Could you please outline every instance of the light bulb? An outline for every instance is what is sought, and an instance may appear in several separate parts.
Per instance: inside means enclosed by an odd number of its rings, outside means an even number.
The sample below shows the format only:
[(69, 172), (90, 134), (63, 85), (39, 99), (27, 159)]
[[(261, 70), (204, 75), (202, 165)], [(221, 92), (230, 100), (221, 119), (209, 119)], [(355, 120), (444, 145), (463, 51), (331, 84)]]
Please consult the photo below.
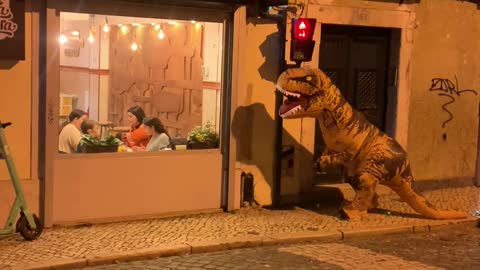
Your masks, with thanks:
[(79, 36), (80, 35), (79, 31), (72, 31), (72, 33), (70, 33), (74, 36)]
[(106, 22), (103, 28), (103, 30), (105, 33), (109, 32), (110, 28)]
[(92, 32), (90, 32), (88, 38), (89, 43), (94, 43), (94, 39), (95, 40)]
[(159, 33), (158, 34), (158, 38), (160, 39), (164, 39), (165, 35), (164, 31), (162, 30), (164, 29), (160, 29)]
[(191, 20), (191, 23), (194, 24), (197, 22), (195, 20)]
[(154, 28), (156, 30), (158, 30), (162, 27), (160, 25), (156, 24)]
[(61, 34), (59, 38), (59, 43), (61, 44), (65, 44), (67, 41), (67, 37), (63, 34)]
[(138, 46), (136, 42), (134, 41), (131, 46), (132, 51), (136, 51), (138, 48)]
[(122, 33), (125, 34), (127, 33), (128, 29), (129, 28), (125, 25), (122, 25), (124, 26), (120, 26), (122, 27), (120, 28)]
[(174, 21), (169, 21), (168, 24), (172, 25), (176, 25), (178, 23)]

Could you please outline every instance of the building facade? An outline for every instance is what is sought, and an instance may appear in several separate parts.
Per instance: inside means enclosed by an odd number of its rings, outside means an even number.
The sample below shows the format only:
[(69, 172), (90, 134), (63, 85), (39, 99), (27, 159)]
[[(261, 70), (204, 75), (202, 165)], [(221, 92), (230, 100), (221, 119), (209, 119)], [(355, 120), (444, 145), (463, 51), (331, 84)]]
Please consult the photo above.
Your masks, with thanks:
[[(315, 175), (312, 164), (322, 144), (313, 119), (285, 120), (283, 126), (280, 189), (276, 188), (275, 173), (275, 80), (279, 73), (280, 49), (278, 26), (268, 19), (247, 17), (247, 7), (238, 1), (237, 5), (224, 4), (226, 1), (206, 1), (202, 7), (182, 0), (175, 5), (160, 1), (56, 1), (27, 1), (25, 5), (25, 61), (1, 60), (0, 78), (4, 86), (0, 105), (2, 121), (14, 122), (6, 133), (28, 201), (34, 212), (41, 213), (46, 225), (94, 222), (239, 209), (242, 196), (242, 172), (250, 172), (254, 177), (254, 199), (262, 205), (271, 205), (277, 189), (284, 201), (301, 197), (312, 190), (314, 185), (326, 182)], [(427, 182), (450, 179), (460, 183), (472, 183), (476, 177), (478, 146), (478, 92), (480, 88), (479, 52), (480, 12), (476, 4), (465, 1), (444, 0), (398, 1), (351, 1), (311, 0), (297, 7), (297, 16), (318, 18), (315, 33), (316, 44), (312, 61), (303, 64), (326, 69), (352, 103), (385, 131), (395, 137), (408, 151), (416, 181)], [(58, 131), (64, 116), (74, 107), (88, 111), (90, 118), (100, 122), (111, 121), (119, 128), (125, 126), (126, 109), (133, 104), (143, 106), (146, 113), (160, 117), (173, 136), (185, 137), (194, 126), (213, 122), (215, 131), (220, 135), (220, 147), (206, 150), (167, 151), (156, 153), (114, 153), (62, 155), (58, 153)], [(13, 193), (6, 168), (0, 168), (0, 214), (4, 219), (13, 199)], [(330, 180), (340, 182), (339, 176), (332, 173)], [(287, 39), (286, 56), (290, 52)]]

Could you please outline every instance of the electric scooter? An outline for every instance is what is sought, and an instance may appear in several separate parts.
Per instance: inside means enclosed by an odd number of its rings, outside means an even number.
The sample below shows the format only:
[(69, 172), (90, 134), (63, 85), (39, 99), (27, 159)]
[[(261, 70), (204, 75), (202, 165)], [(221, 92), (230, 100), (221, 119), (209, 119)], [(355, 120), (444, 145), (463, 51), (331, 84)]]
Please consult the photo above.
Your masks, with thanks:
[[(41, 234), (43, 230), (43, 225), (38, 217), (31, 213), (27, 205), (17, 172), (4, 132), (5, 128), (11, 125), (11, 122), (3, 123), (0, 122), (0, 159), (5, 159), (13, 186), (15, 191), (16, 197), (5, 225), (3, 229), (0, 230), (0, 239), (18, 231), (22, 235), (24, 239), (31, 241), (37, 239)], [(14, 228), (14, 222), (19, 213), (20, 216)]]

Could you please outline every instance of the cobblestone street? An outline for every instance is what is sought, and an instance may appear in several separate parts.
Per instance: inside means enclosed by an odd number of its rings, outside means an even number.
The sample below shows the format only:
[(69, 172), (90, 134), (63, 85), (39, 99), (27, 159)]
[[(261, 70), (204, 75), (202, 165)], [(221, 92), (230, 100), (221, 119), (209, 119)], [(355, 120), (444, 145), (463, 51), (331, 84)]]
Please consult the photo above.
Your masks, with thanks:
[[(301, 261), (303, 265), (315, 267), (333, 268), (345, 265), (329, 261), (322, 257), (322, 265), (315, 260), (313, 265), (307, 262), (317, 256), (322, 256), (326, 254), (330, 257), (342, 251), (357, 252), (368, 242), (358, 243), (354, 245), (344, 246), (345, 242), (324, 246), (326, 242), (333, 242), (343, 238), (349, 240), (364, 234), (370, 235), (387, 230), (406, 232), (416, 232), (427, 231), (439, 225), (453, 223), (448, 220), (431, 220), (415, 214), (411, 208), (394, 197), (380, 197), (380, 210), (373, 212), (361, 220), (350, 221), (342, 220), (339, 216), (337, 208), (326, 208), (322, 205), (317, 209), (296, 208), (291, 210), (272, 210), (253, 208), (244, 208), (232, 213), (217, 213), (92, 225), (92, 226), (58, 227), (46, 229), (39, 239), (31, 242), (24, 241), (20, 235), (16, 234), (0, 241), (0, 269), (52, 269), (50, 265), (65, 266), (85, 266), (112, 262), (119, 257), (126, 259), (133, 257), (142, 259), (155, 257), (151, 254), (163, 254), (165, 250), (175, 251), (174, 255), (223, 250), (233, 247), (254, 247), (295, 241), (299, 242), (305, 239), (322, 239), (324, 244), (317, 246), (302, 246), (304, 255), (309, 253), (312, 258), (301, 256), (297, 258), (295, 246), (287, 253), (280, 253), (270, 246), (251, 253), (261, 254), (260, 250), (270, 251), (272, 257), (278, 256), (281, 264), (284, 257), (288, 255), (292, 263)], [(423, 193), (435, 206), (445, 209), (460, 209), (472, 214), (480, 207), (480, 187), (464, 187), (431, 191)], [(387, 252), (389, 247), (398, 245), (391, 243), (381, 250)], [(379, 256), (373, 252), (361, 256)], [(440, 243), (451, 244), (450, 240)], [(265, 253), (260, 259), (268, 257)], [(270, 264), (268, 258), (264, 264)], [(422, 245), (417, 243), (414, 248)], [(242, 261), (249, 262), (245, 257)], [(298, 264), (294, 263), (295, 270)]]
[(395, 234), (371, 237), (366, 238), (362, 237), (349, 241), (329, 243), (306, 243), (284, 246), (277, 246), (239, 249), (230, 251), (171, 257), (160, 259), (86, 268), (83, 270), (125, 270), (148, 269), (152, 270), (171, 269), (288, 269), (353, 269), (357, 270), (388, 269), (480, 269), (480, 229), (470, 224), (452, 225), (443, 227), (431, 232), (411, 234)]

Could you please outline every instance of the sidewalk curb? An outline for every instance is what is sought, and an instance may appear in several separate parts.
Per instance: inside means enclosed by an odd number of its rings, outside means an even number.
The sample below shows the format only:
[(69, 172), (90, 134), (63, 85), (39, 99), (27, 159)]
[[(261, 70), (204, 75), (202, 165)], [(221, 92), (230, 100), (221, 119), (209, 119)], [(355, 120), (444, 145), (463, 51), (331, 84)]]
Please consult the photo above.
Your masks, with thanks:
[(344, 230), (339, 230), (342, 234), (342, 240), (349, 239), (347, 240), (357, 237), (376, 235), (386, 234), (403, 233), (412, 233), (413, 231), (413, 226), (405, 225), (401, 225), (403, 226), (392, 226), (386, 227), (372, 228), (366, 229)]
[(362, 237), (370, 235), (382, 235), (398, 233), (405, 233), (426, 232), (434, 231), (446, 226), (457, 224), (468, 223), (476, 224), (479, 219), (472, 217), (464, 220), (447, 220), (431, 225), (414, 226), (410, 225), (383, 227), (368, 229), (342, 230), (330, 232), (308, 232), (283, 235), (250, 236), (234, 238), (224, 241), (209, 241), (188, 243), (145, 249), (90, 255), (83, 258), (71, 259), (60, 259), (37, 263), (12, 266), (11, 270), (60, 270), (75, 269), (81, 267), (94, 266), (148, 259), (153, 259), (161, 257), (185, 255), (219, 251), (242, 248), (288, 244), (313, 241), (331, 242), (352, 239), (356, 237)]

